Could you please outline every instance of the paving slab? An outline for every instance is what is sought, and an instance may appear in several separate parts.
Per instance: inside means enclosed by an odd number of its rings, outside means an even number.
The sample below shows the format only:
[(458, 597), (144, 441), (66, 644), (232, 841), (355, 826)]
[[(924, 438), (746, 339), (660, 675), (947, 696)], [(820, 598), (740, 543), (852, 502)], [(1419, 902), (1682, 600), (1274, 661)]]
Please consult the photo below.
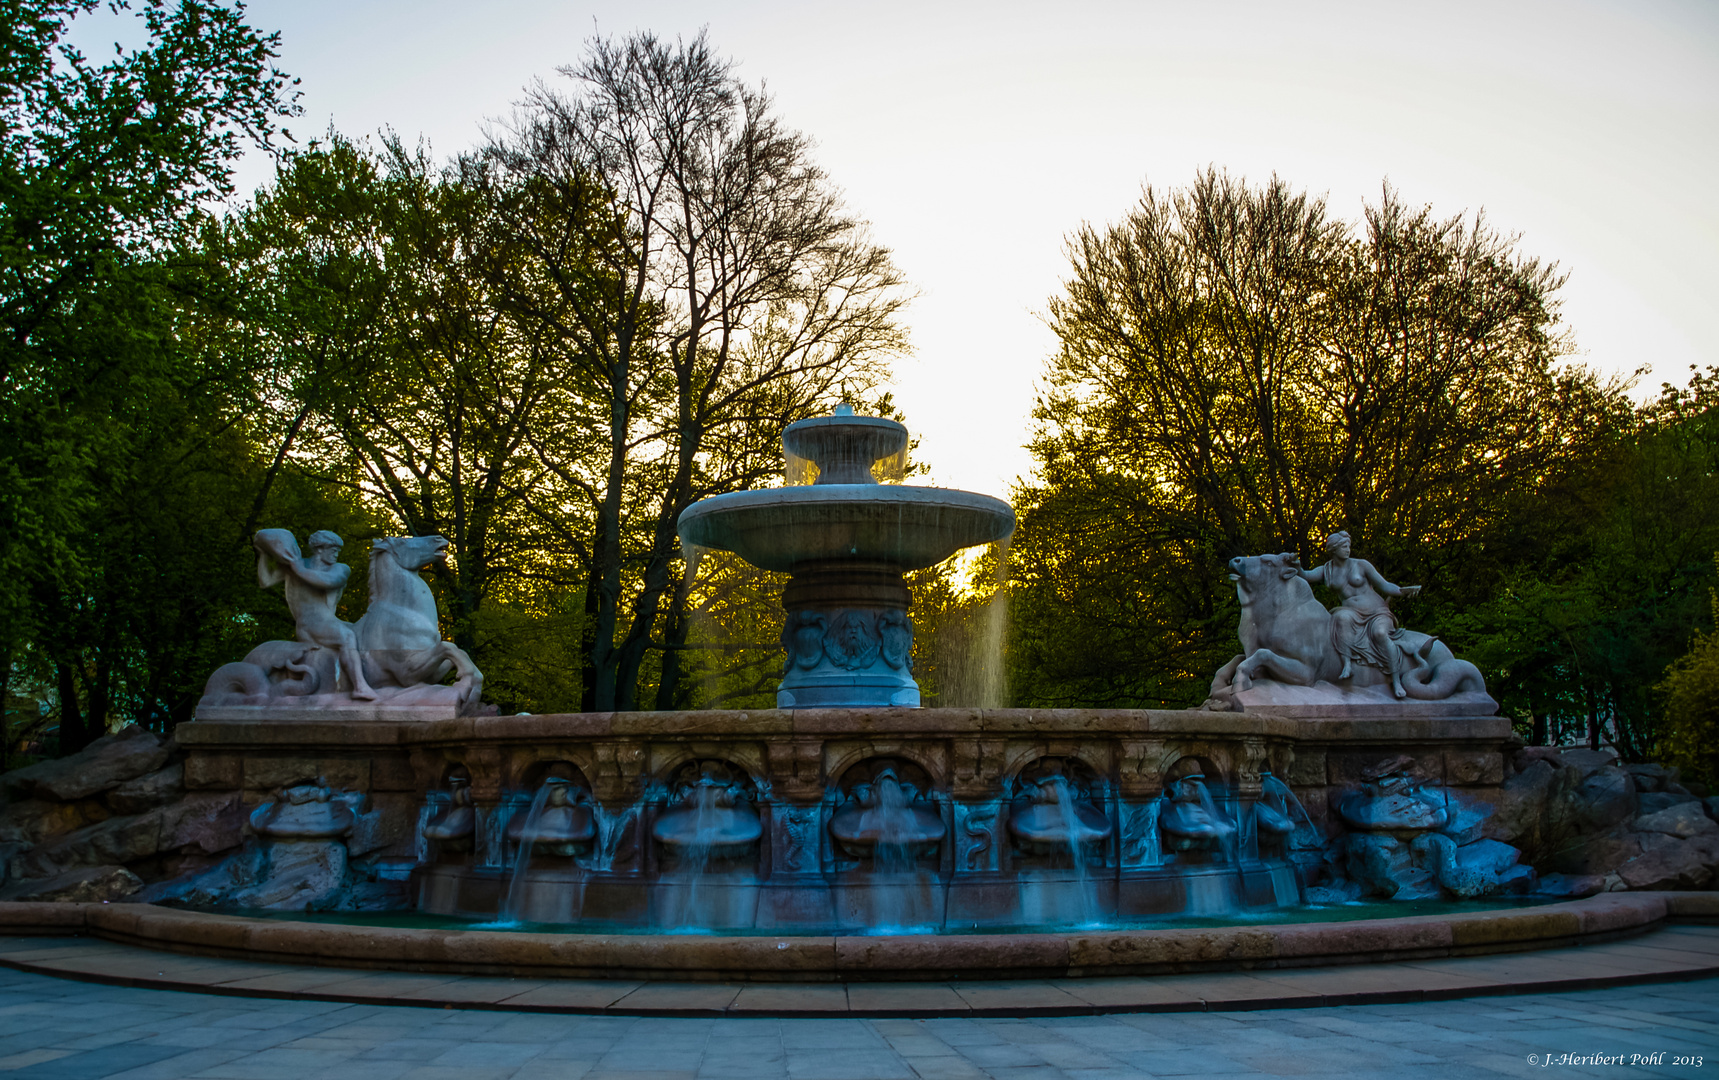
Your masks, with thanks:
[(514, 995), (496, 1000), (507, 1007), (539, 1010), (579, 1012), (604, 1011), (643, 984), (639, 982), (592, 980), (556, 980), (535, 985)]
[(789, 1015), (812, 1017), (846, 1017), (850, 1012), (847, 986), (840, 984), (757, 984), (745, 986), (729, 1007), (729, 1014), (742, 1013), (759, 1017)]
[(645, 982), (612, 1004), (608, 1010), (622, 1013), (645, 1012), (661, 1015), (681, 1015), (689, 1013), (723, 1013), (738, 995), (742, 988), (741, 984), (723, 983), (673, 983)]
[(944, 1015), (963, 1015), (972, 1013), (971, 1007), (950, 985), (903, 982), (899, 983), (847, 983), (847, 994), (850, 1011), (856, 1016), (879, 1015), (909, 1016)]
[(956, 982), (949, 985), (975, 1012), (996, 1015), (1067, 1015), (1091, 1012), (1090, 1004), (1048, 980), (1031, 980), (1016, 982)]

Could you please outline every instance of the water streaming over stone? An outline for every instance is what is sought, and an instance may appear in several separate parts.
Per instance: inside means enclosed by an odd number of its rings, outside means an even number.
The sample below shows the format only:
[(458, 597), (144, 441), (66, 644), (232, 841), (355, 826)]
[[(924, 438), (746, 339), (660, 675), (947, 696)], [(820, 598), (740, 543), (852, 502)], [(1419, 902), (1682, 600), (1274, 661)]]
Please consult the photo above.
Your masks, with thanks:
[(525, 815), (507, 888), (498, 915), (500, 922), (514, 923), (522, 920), (526, 898), (527, 876), (535, 845), (533, 841), (550, 795), (550, 785), (544, 784), (534, 795)]

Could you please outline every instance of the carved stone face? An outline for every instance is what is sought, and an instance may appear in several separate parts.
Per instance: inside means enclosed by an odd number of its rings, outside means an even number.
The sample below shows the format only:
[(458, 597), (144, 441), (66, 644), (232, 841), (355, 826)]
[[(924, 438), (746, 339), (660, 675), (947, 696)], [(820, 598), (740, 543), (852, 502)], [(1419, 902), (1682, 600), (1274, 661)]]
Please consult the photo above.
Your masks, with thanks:
[(834, 620), (823, 640), (824, 649), (833, 664), (850, 670), (862, 668), (870, 664), (876, 656), (881, 644), (874, 629), (872, 616), (862, 611), (843, 611)]
[(802, 668), (811, 668), (818, 663), (822, 656), (825, 625), (823, 618), (803, 618), (793, 633), (792, 660)]

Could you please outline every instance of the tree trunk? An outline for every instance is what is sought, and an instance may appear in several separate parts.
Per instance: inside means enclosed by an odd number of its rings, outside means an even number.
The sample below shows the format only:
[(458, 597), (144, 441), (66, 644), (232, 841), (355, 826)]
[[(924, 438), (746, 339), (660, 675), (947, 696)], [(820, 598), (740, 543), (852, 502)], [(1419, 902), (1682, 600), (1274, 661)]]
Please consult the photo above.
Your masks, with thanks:
[(581, 625), (580, 657), (582, 662), (581, 697), (581, 712), (596, 712), (597, 675), (596, 652), (600, 582), (597, 570), (594, 565), (588, 577), (585, 592), (584, 615)]
[(59, 756), (66, 756), (82, 749), (91, 740), (85, 739), (85, 729), (72, 669), (69, 665), (57, 662), (55, 666), (60, 708), (59, 741)]
[(686, 703), (680, 687), (683, 650), (689, 631), (690, 621), (686, 609), (692, 575), (690, 565), (682, 575), (673, 594), (668, 615), (668, 625), (663, 642), (663, 656), (655, 708), (664, 711), (675, 709)]
[(11, 665), (10, 649), (0, 649), (0, 775), (10, 770), (9, 759), (11, 740), (9, 708), (9, 696)]

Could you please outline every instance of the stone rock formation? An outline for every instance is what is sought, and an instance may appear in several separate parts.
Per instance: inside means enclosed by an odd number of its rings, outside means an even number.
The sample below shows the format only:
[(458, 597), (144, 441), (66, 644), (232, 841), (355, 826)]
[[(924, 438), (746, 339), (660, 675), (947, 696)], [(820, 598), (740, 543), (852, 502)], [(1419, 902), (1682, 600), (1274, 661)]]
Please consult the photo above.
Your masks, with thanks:
[(0, 808), (0, 899), (92, 898), (112, 900), (131, 894), (148, 881), (208, 865), (213, 856), (240, 845), (242, 821), (237, 797), (229, 794), (185, 794), (178, 748), (173, 742), (135, 725), (96, 740), (81, 753), (29, 766), (0, 776), (0, 790), (6, 801)]
[[(135, 725), (97, 740), (81, 753), (0, 774), (0, 901), (97, 901), (138, 900), (301, 908), (314, 904), (376, 907), (403, 904), (398, 882), (378, 881), (374, 864), (359, 858), (400, 844), (404, 839), (378, 814), (352, 808), (363, 800), (331, 793), (329, 800), (346, 819), (338, 837), (292, 837), (310, 842), (330, 841), (341, 850), (316, 852), (269, 842), (292, 830), (294, 817), (310, 813), (284, 796), (263, 804), (247, 818), (239, 792), (186, 790), (182, 755), (174, 742)], [(300, 803), (318, 803), (314, 792), (294, 792)], [(291, 809), (278, 809), (283, 798)]]

